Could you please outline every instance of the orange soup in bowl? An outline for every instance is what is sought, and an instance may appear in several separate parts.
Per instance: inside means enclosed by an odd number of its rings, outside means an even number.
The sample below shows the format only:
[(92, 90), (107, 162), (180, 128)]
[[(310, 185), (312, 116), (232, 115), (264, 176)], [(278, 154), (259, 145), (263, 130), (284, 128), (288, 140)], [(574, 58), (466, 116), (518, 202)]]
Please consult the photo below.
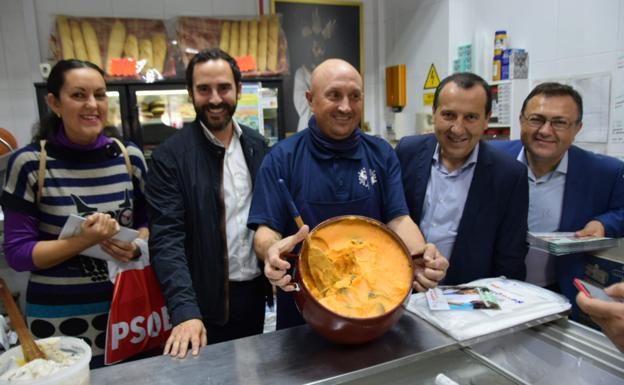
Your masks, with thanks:
[(411, 261), (402, 244), (382, 224), (363, 217), (348, 217), (313, 230), (308, 238), (304, 254), (302, 273), (303, 283), (310, 292), (323, 306), (340, 315), (353, 318), (364, 318), (380, 316), (400, 305), (411, 288), (413, 272)]

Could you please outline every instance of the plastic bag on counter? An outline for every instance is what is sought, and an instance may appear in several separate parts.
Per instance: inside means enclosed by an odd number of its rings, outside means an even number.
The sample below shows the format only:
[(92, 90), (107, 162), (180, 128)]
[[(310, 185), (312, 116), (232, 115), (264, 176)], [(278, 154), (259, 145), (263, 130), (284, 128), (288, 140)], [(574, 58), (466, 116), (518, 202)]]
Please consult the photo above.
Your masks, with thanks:
[(58, 15), (56, 18), (55, 27), (50, 37), (50, 49), (53, 60), (76, 58), (82, 60), (87, 60), (99, 66), (111, 77), (127, 77), (144, 80), (148, 82), (176, 76), (175, 63), (171, 43), (167, 36), (163, 20), (130, 18), (93, 18)]
[(481, 279), (459, 286), (479, 286), (486, 287), (497, 299), (500, 309), (496, 310), (481, 309), (468, 311), (462, 310), (430, 310), (424, 293), (413, 294), (408, 302), (407, 309), (434, 325), (458, 341), (462, 341), (513, 327), (551, 315), (561, 313), (569, 310), (571, 306), (568, 300), (564, 296), (525, 282), (498, 277), (494, 278)]
[(201, 17), (178, 17), (176, 21), (176, 28), (177, 40), (181, 58), (185, 67), (195, 54), (204, 49), (218, 47), (227, 52), (236, 59), (239, 64), (243, 77), (286, 75), (289, 70), (287, 52), (287, 43), (285, 35), (280, 26), (280, 15), (270, 15), (252, 19), (224, 20)]

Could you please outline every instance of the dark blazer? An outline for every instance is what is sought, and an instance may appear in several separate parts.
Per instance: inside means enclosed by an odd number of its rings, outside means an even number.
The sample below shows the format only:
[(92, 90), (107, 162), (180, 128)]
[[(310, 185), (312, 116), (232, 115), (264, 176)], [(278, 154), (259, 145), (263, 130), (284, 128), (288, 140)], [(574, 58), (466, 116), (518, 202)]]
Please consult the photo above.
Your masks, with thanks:
[[(566, 178), (561, 218), (558, 231), (576, 231), (582, 229), (591, 220), (598, 220), (604, 225), (606, 237), (624, 237), (624, 163), (614, 158), (589, 152), (573, 145), (568, 151), (568, 168)], [(587, 254), (575, 254), (556, 257), (556, 269), (559, 286), (562, 292), (574, 303), (577, 291), (573, 284), (573, 278), (578, 277), (583, 277)], [(515, 159), (519, 154), (523, 147), (519, 139), (514, 141), (502, 141), (497, 143), (497, 147)]]
[[(228, 319), (229, 270), (225, 230), (225, 207), (222, 189), (224, 149), (211, 143), (204, 134), (200, 124), (196, 121), (170, 137), (153, 152), (148, 173), (146, 192), (148, 207), (150, 234), (149, 244), (151, 261), (160, 283), (174, 326), (184, 321), (196, 318), (212, 324), (225, 324)], [(253, 182), (267, 149), (264, 138), (253, 129), (240, 125), (242, 129), (241, 143), (245, 159)]]
[[(523, 280), (526, 274), (525, 259), (527, 251), (526, 239), (528, 204), (528, 189), (527, 172), (525, 167), (518, 167), (518, 162), (493, 149), (487, 142), (481, 141), (473, 178), (459, 225), (453, 249), (450, 256), (450, 264), (444, 284), (459, 284), (482, 278), (504, 275), (509, 278)], [(433, 134), (403, 138), (397, 146), (396, 151), (400, 161), (406, 198), (412, 219), (419, 225), (422, 218), (422, 211), (437, 139)]]

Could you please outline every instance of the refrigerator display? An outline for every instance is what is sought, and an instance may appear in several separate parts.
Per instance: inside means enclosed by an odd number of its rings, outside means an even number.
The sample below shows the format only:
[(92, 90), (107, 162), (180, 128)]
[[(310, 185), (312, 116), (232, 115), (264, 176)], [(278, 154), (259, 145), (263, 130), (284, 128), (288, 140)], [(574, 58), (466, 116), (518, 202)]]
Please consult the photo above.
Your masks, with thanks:
[(164, 89), (159, 90), (136, 90), (134, 93), (138, 115), (138, 121), (140, 129), (140, 139), (146, 158), (149, 158), (153, 149), (159, 144), (185, 125), (193, 122), (195, 115), (194, 107), (188, 99), (188, 94), (186, 89)]
[[(127, 101), (125, 87), (116, 85), (108, 85), (106, 94), (108, 97), (108, 113), (106, 125), (110, 127), (115, 127), (116, 131), (114, 134), (120, 137), (124, 137), (129, 133), (129, 129), (127, 117), (126, 106)], [(47, 102), (47, 89), (45, 83), (37, 83), (35, 84), (38, 109), (40, 119), (50, 112)]]
[[(195, 109), (189, 99), (184, 79), (168, 79), (161, 82), (149, 83), (134, 81), (110, 81), (107, 85), (109, 100), (109, 123), (116, 128), (124, 139), (133, 141), (143, 149), (147, 160), (151, 156), (151, 151), (169, 136), (195, 120)], [(252, 127), (265, 136), (268, 144), (272, 145), (285, 137), (283, 118), (283, 95), (281, 78), (244, 78), (241, 97), (238, 102), (237, 111), (234, 118), (240, 123)], [(35, 83), (39, 113), (41, 117), (49, 111), (46, 100), (47, 92), (45, 83)]]

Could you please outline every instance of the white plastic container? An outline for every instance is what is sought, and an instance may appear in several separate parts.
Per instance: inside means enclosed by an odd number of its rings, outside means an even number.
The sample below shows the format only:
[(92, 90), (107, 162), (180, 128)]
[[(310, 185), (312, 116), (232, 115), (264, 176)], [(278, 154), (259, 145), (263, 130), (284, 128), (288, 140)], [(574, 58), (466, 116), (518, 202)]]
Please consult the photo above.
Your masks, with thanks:
[[(54, 339), (60, 339), (59, 348), (61, 351), (77, 355), (77, 361), (70, 365), (61, 369), (53, 374), (33, 380), (14, 380), (10, 381), (4, 380), (0, 380), (0, 385), (19, 385), (23, 384), (34, 385), (88, 385), (90, 380), (89, 363), (91, 359), (91, 349), (84, 341), (78, 338), (70, 337), (52, 337), (45, 339), (35, 341), (39, 343)], [(21, 346), (17, 346), (12, 348), (0, 356), (0, 376), (12, 369), (17, 367), (17, 360), (23, 360), (23, 355)]]

